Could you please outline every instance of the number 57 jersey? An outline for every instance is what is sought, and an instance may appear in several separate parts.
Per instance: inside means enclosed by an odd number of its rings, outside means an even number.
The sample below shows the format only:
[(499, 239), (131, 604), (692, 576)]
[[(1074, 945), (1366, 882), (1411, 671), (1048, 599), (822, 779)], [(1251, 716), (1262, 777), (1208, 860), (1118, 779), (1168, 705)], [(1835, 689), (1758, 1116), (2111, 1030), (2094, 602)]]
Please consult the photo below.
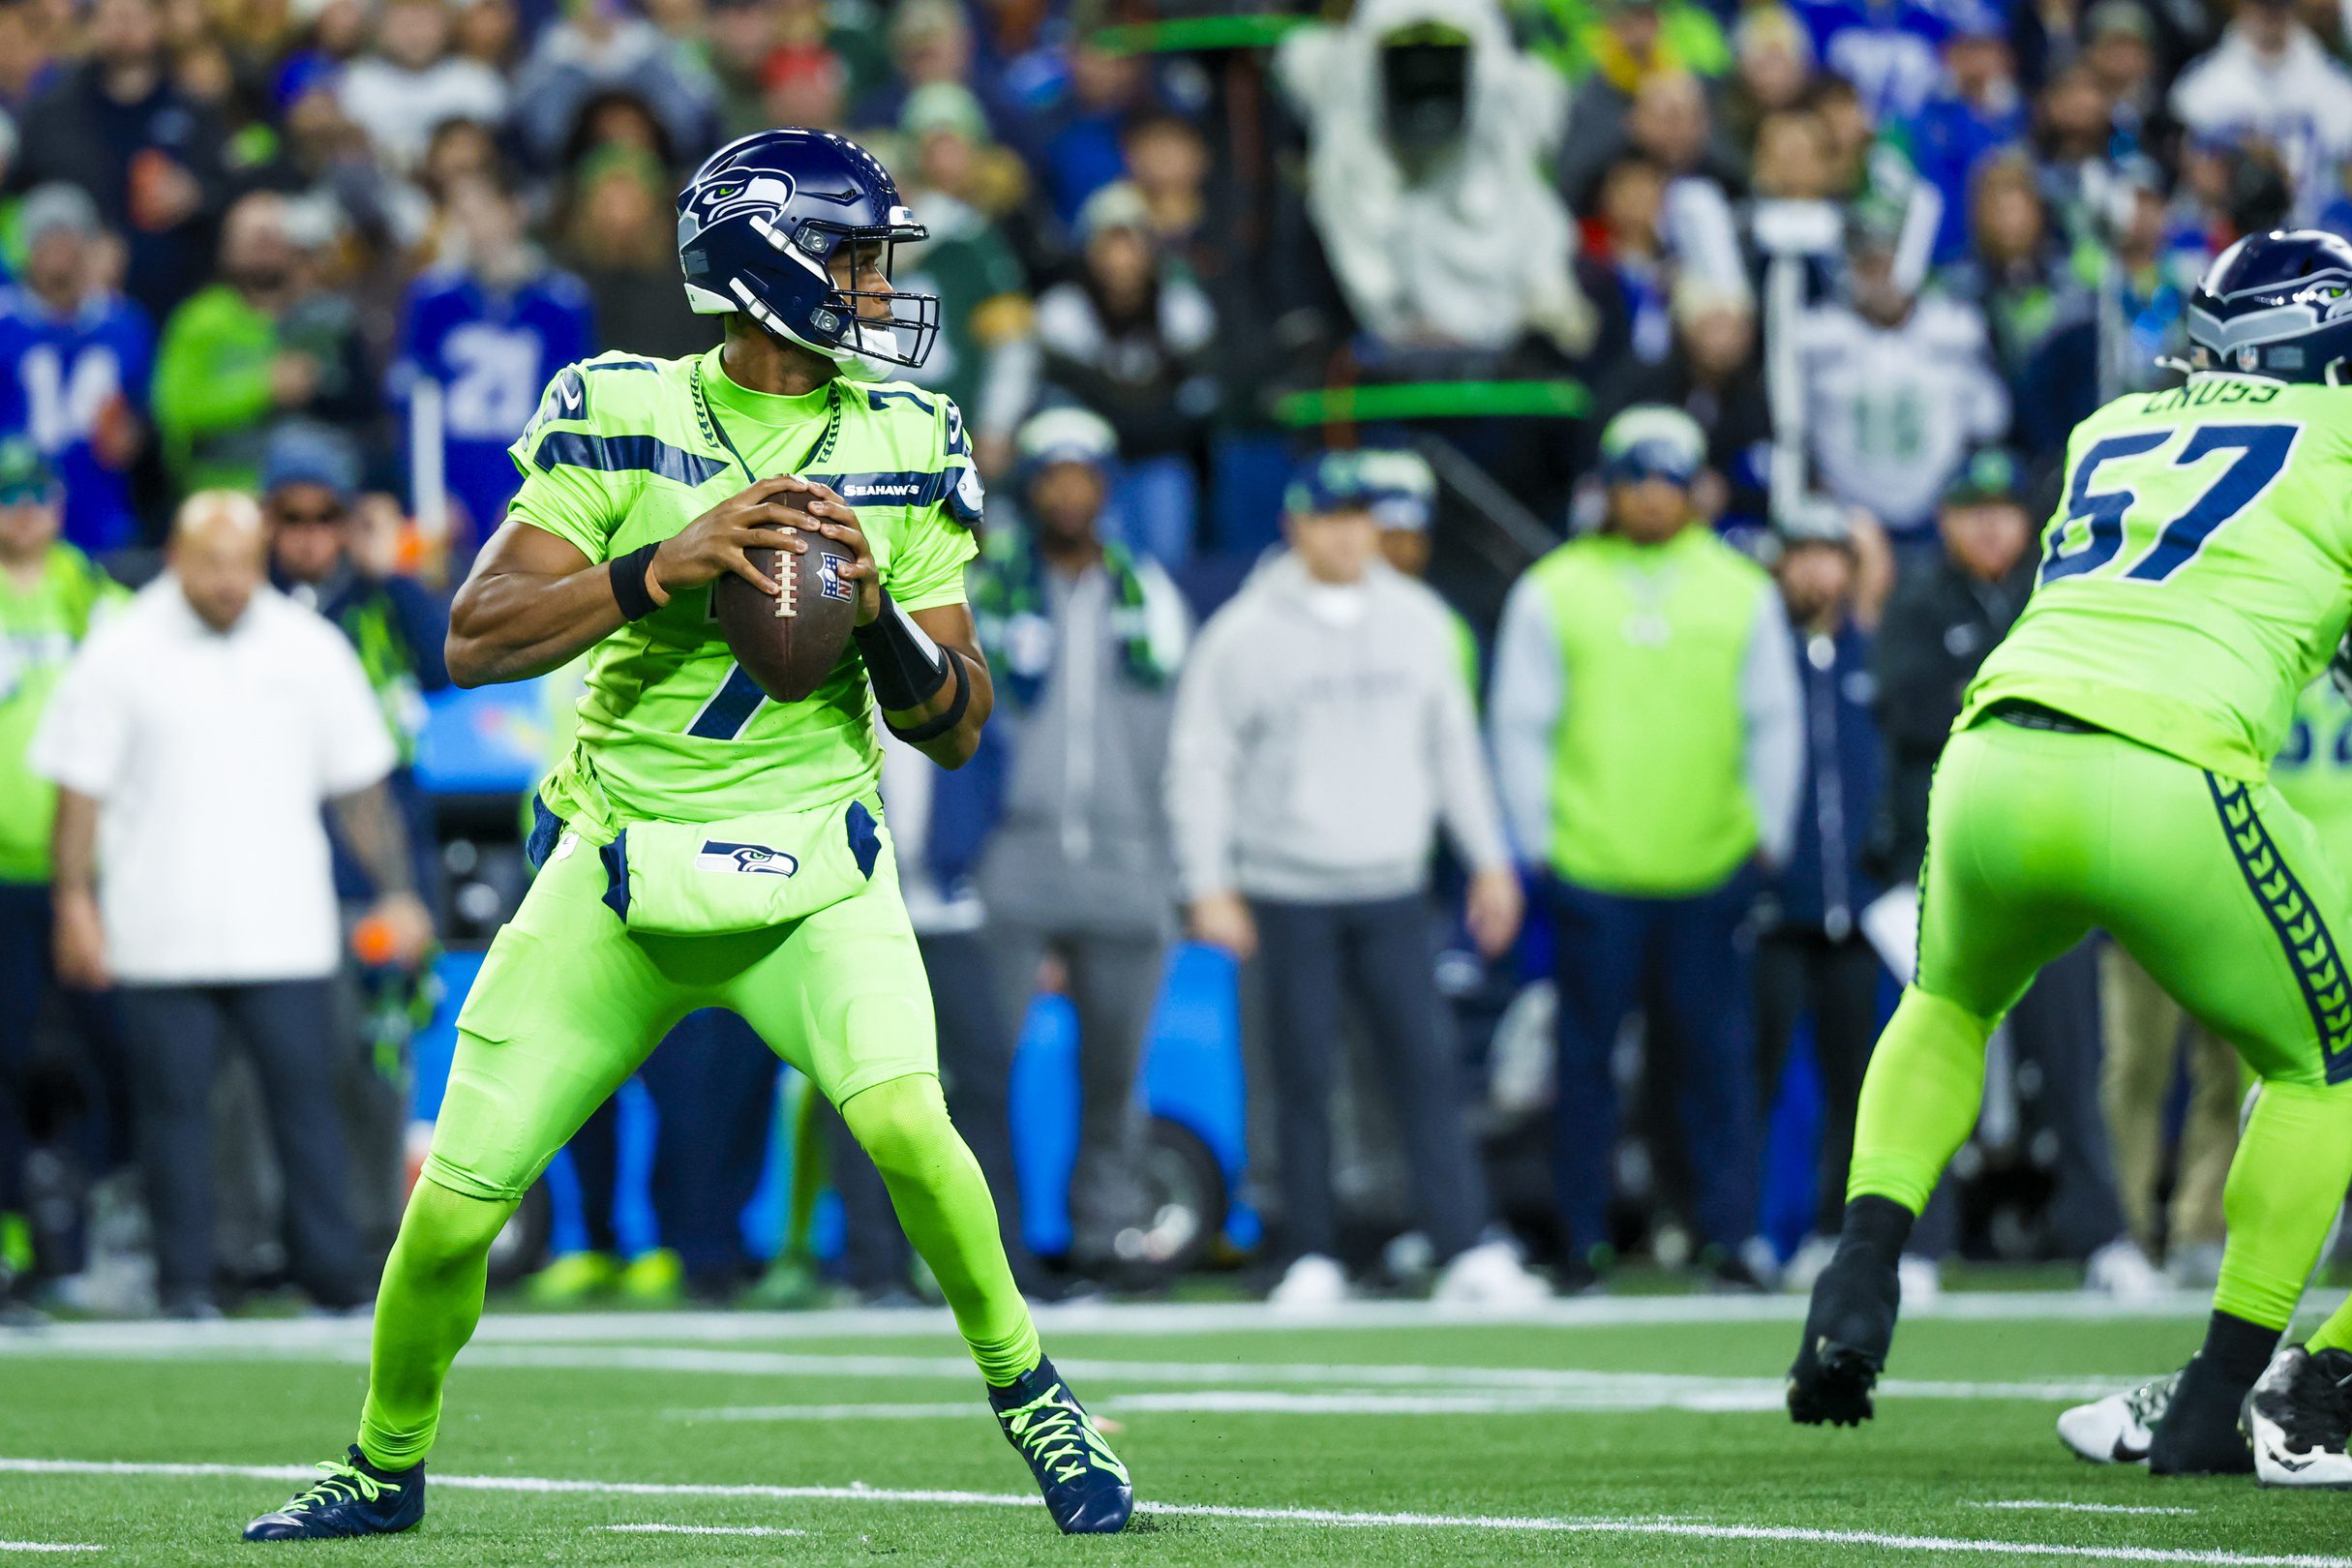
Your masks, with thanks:
[(2178, 388), (2119, 398), (2084, 421), (2070, 437), (2063, 498), (2043, 535), (2038, 582), (2025, 611), (1973, 682), (1955, 729), (1969, 728), (1991, 705), (2009, 698), (2036, 702), (2227, 777), (2261, 780), (2288, 734), (2298, 692), (2328, 664), (2352, 612), (2352, 390), (2201, 372)]

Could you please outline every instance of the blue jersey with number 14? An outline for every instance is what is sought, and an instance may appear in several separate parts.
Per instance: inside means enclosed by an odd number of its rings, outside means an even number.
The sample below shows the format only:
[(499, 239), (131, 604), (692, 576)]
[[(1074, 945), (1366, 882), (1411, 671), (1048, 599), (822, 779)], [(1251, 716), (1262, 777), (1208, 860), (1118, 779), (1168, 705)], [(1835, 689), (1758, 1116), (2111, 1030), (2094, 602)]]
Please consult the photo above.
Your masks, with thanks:
[(1964, 728), (2004, 698), (2036, 702), (2229, 777), (2259, 781), (2289, 736), (2298, 692), (2326, 667), (2352, 612), (2352, 390), (2203, 372), (2179, 388), (2124, 397), (2100, 409), (2072, 433), (2061, 502), (2043, 536), (2039, 581), (2020, 619), (1980, 669), (1958, 723)]

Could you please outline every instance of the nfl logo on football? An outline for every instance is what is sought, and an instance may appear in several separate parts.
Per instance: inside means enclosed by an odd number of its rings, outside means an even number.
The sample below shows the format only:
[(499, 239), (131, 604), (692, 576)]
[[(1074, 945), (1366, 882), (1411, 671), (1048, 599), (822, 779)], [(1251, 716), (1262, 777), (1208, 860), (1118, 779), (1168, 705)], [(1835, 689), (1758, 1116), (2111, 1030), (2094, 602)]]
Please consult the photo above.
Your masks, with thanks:
[(830, 599), (846, 601), (854, 595), (850, 585), (840, 576), (841, 562), (837, 557), (826, 556), (820, 559), (820, 591), (823, 596)]

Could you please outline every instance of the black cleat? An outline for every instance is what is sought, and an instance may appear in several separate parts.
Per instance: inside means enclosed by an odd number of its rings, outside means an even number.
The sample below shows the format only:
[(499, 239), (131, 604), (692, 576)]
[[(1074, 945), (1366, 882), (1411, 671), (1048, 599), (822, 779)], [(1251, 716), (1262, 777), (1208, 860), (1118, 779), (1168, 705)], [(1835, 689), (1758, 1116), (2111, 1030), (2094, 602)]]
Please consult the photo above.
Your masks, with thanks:
[(1117, 1532), (1126, 1525), (1134, 1506), (1129, 1473), (1050, 1363), (1042, 1358), (1038, 1367), (1010, 1387), (989, 1387), (989, 1401), (1009, 1440), (1029, 1463), (1056, 1524), (1066, 1534)]
[(2299, 1345), (2281, 1349), (2243, 1403), (2240, 1428), (2249, 1442), (2258, 1483), (2264, 1486), (2337, 1489), (2352, 1488), (2352, 1354), (2334, 1348), (2313, 1353)]
[(2253, 1473), (2254, 1462), (2246, 1439), (2238, 1427), (2241, 1406), (2250, 1390), (2219, 1370), (2209, 1357), (2201, 1354), (2187, 1363), (2160, 1421), (2155, 1425), (2149, 1451), (2150, 1474), (2173, 1476)]
[(1875, 1263), (1851, 1248), (1843, 1248), (1816, 1281), (1798, 1355), (1789, 1373), (1787, 1405), (1797, 1424), (1857, 1426), (1874, 1415), (1872, 1390), (1888, 1354), (1899, 1307), (1900, 1288), (1894, 1262)]
[(260, 1516), (246, 1526), (242, 1537), (248, 1541), (325, 1539), (394, 1533), (414, 1527), (424, 1516), (425, 1466), (421, 1463), (395, 1472), (377, 1468), (353, 1444), (345, 1461), (319, 1462), (320, 1481), (292, 1498), (279, 1510)]

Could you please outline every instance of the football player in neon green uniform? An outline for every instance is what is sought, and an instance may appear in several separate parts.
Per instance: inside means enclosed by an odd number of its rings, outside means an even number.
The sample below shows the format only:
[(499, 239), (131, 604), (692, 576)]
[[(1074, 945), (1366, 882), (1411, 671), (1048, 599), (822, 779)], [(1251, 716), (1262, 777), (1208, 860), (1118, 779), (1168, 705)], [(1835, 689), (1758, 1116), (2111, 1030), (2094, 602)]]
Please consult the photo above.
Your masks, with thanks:
[(1917, 974), (1878, 1045), (1864, 1081), (1840, 1249), (1817, 1285), (1788, 1397), (1796, 1421), (1858, 1423), (1893, 1336), (1898, 1251), (1942, 1171), (1977, 1121), (1988, 1035), (2042, 964), (2103, 926), (2194, 1016), (2233, 1042), (2263, 1084), (2226, 1185), (2227, 1244), (2205, 1346), (2182, 1377), (2149, 1458), (2159, 1474), (2249, 1470), (2236, 1417), (2287, 1323), (2352, 1173), (2352, 981), (2338, 939), (2352, 938), (2352, 893), (2314, 833), (2266, 781), (2302, 688), (2330, 662), (2352, 606), (2352, 393), (2336, 384), (2352, 360), (2352, 245), (2324, 234), (2250, 236), (2218, 258), (2189, 308), (2196, 369), (2182, 388), (2120, 398), (2075, 430), (2035, 596), (1973, 683), (1939, 769), (1931, 802)]
[[(575, 746), (542, 789), (530, 852), (541, 868), (515, 919), (498, 934), (458, 1021), (460, 1039), (437, 1126), (378, 1294), (371, 1378), (356, 1443), (308, 1491), (247, 1527), (247, 1539), (318, 1538), (403, 1530), (417, 1523), (447, 1368), (479, 1320), (489, 1243), (553, 1155), (688, 1010), (731, 1007), (832, 1101), (883, 1175), (903, 1226), (945, 1292), (1005, 1430), (1066, 1532), (1116, 1531), (1132, 1510), (1128, 1475), (1043, 1354), (1002, 1249), (991, 1196), (939, 1092), (930, 997), (881, 820), (876, 718), (947, 768), (971, 757), (992, 700), (961, 585), (982, 497), (953, 403), (870, 375), (872, 362), (919, 364), (936, 327), (935, 300), (892, 289), (891, 245), (922, 237), (880, 164), (839, 136), (781, 130), (749, 136), (711, 156), (679, 197), (681, 258), (695, 308), (727, 317), (723, 347), (680, 362), (606, 354), (560, 372), (512, 452), (525, 483), (453, 605), (449, 666), (463, 685), (539, 676), (594, 647)], [(805, 701), (773, 703), (736, 666), (709, 612), (712, 584), (730, 572), (776, 593), (744, 555), (755, 546), (804, 552), (809, 530), (850, 545), (858, 561), (814, 589), (858, 599), (854, 648)]]

